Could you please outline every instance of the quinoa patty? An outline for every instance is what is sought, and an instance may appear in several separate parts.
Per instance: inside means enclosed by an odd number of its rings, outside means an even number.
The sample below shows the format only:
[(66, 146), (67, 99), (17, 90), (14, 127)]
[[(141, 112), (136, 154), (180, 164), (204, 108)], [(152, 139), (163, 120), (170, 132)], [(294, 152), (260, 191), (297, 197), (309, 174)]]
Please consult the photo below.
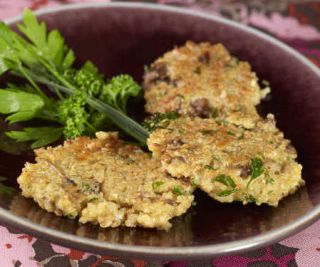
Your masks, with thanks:
[(198, 116), (204, 118), (213, 117), (221, 115), (225, 117), (230, 113), (235, 111), (244, 113), (239, 118), (248, 117), (259, 118), (254, 108), (266, 94), (266, 90), (261, 90), (258, 84), (256, 76), (247, 62), (240, 61), (230, 55), (226, 48), (221, 44), (213, 45), (206, 43), (201, 43), (197, 44), (189, 41), (186, 45), (172, 50), (164, 54), (164, 56), (156, 60), (145, 74), (144, 79), (144, 94), (146, 101), (146, 111), (152, 114), (157, 113), (163, 113), (171, 111), (176, 111), (182, 115), (193, 116)]
[(67, 216), (72, 218), (79, 217), (79, 221), (83, 223), (89, 222), (97, 224), (103, 227), (117, 227), (122, 225), (129, 227), (143, 226), (149, 228), (168, 229), (171, 225), (169, 220), (184, 213), (191, 206), (193, 199), (193, 188), (189, 183), (171, 177), (160, 169), (160, 162), (152, 158), (138, 147), (125, 144), (119, 139), (117, 133), (111, 133), (99, 132), (96, 139), (81, 137), (71, 141), (66, 141), (63, 146), (51, 147), (36, 150), (36, 164), (26, 163), (21, 175), (18, 180), (23, 196), (34, 199), (42, 208), (59, 216)]
[(182, 117), (173, 121), (164, 129), (157, 129), (150, 136), (148, 140), (148, 146), (155, 157), (161, 160), (163, 167), (174, 177), (188, 179), (195, 185), (220, 202), (227, 202), (240, 201), (244, 203), (253, 202), (257, 204), (266, 203), (272, 206), (277, 206), (280, 199), (296, 191), (298, 187), (304, 184), (301, 175), (302, 166), (296, 162), (296, 152), (290, 143), (276, 127), (273, 115), (269, 114), (265, 120), (261, 119), (254, 128), (249, 130), (239, 126), (225, 122), (219, 123), (213, 119), (190, 118)]

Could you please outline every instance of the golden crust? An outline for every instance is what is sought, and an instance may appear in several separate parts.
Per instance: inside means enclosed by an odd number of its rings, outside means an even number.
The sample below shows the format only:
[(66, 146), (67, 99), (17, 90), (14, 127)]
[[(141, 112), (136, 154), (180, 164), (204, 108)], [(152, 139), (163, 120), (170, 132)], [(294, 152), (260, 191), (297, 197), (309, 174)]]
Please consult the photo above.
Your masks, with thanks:
[(150, 113), (176, 111), (183, 115), (206, 117), (211, 117), (213, 112), (222, 110), (222, 115), (225, 113), (231, 113), (236, 110), (240, 111), (245, 110), (243, 117), (252, 113), (255, 118), (259, 117), (253, 107), (260, 103), (260, 99), (264, 96), (265, 92), (261, 90), (257, 82), (257, 77), (247, 62), (239, 61), (230, 55), (226, 49), (222, 44), (212, 45), (208, 43), (201, 43), (197, 44), (189, 41), (186, 45), (172, 50), (166, 53), (152, 64), (150, 70), (145, 74), (144, 81), (144, 87), (146, 103), (146, 111)]
[[(166, 129), (155, 130), (148, 139), (148, 146), (155, 157), (160, 159), (164, 168), (174, 177), (188, 177), (190, 181), (197, 185), (215, 199), (221, 202), (241, 201), (245, 204), (253, 201), (257, 204), (266, 203), (273, 206), (277, 206), (280, 199), (296, 191), (298, 187), (304, 184), (301, 175), (302, 166), (296, 162), (296, 152), (290, 143), (276, 127), (273, 115), (268, 115), (267, 119), (258, 121), (254, 129), (249, 130), (239, 126), (225, 122), (219, 123), (212, 119), (190, 118), (180, 118), (171, 122)], [(252, 173), (252, 160), (256, 161), (260, 159), (263, 163), (264, 172), (250, 182)], [(234, 184), (228, 178), (229, 186), (222, 182), (221, 175), (224, 175), (224, 181), (228, 175), (233, 180)]]
[(160, 163), (136, 146), (123, 144), (118, 138), (117, 134), (101, 132), (97, 134), (97, 139), (90, 139), (86, 137), (81, 137), (71, 141), (66, 141), (63, 146), (36, 150), (36, 164), (27, 163), (18, 180), (22, 193), (26, 197), (33, 198), (41, 207), (60, 216), (79, 217), (79, 221), (83, 223), (89, 222), (96, 223), (103, 227), (116, 227), (122, 225), (129, 227), (141, 226), (149, 228), (168, 229), (171, 225), (169, 220), (173, 217), (183, 214), (190, 206), (193, 200), (192, 192), (194, 188), (188, 183), (174, 179), (160, 170)]

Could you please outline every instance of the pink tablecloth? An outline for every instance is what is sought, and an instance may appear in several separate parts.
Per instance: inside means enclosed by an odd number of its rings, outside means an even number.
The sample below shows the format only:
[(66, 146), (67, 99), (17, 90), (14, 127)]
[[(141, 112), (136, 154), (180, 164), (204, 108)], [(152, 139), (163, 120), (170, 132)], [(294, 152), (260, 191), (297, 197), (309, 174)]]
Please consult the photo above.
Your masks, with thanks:
[[(288, 0), (200, 0), (158, 0), (162, 4), (170, 4), (203, 10), (210, 13), (225, 16), (240, 22), (260, 29), (280, 39), (307, 56), (312, 61), (320, 67), (320, 1)], [(66, 248), (8, 229), (0, 225), (0, 267), (15, 266), (24, 266), (28, 267), (39, 266), (57, 266), (61, 267), (72, 266), (84, 267), (89, 266), (95, 267), (102, 266), (158, 266), (154, 263), (140, 260), (123, 260), (110, 257), (91, 254)], [(182, 267), (187, 266), (242, 267), (292, 267), (296, 266), (303, 267), (315, 267), (320, 266), (320, 220), (313, 225), (300, 233), (272, 246), (248, 253), (234, 256), (227, 256), (200, 262), (188, 262), (184, 261), (168, 262), (168, 266)], [(79, 2), (108, 2), (104, 0), (97, 1), (71, 0), (50, 1), (46, 0), (0, 0), (0, 19), (20, 14), (24, 7), (35, 9), (51, 6)]]

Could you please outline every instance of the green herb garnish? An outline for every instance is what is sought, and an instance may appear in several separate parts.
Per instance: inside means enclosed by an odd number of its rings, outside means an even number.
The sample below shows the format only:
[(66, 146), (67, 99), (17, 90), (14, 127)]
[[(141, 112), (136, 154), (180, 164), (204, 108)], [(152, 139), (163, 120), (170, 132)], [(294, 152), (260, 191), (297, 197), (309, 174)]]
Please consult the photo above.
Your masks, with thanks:
[(91, 184), (85, 183), (83, 183), (81, 184), (82, 192), (85, 193), (89, 194), (94, 192), (93, 188), (89, 185)]
[(248, 198), (249, 202), (251, 202), (255, 203), (256, 202), (256, 198), (251, 194), (249, 194)]
[(41, 147), (54, 142), (58, 140), (63, 132), (63, 128), (53, 127), (38, 127), (30, 128), (32, 127), (28, 127), (23, 129), (23, 131), (12, 131), (6, 132), (6, 135), (11, 138), (16, 140), (17, 142), (34, 141), (31, 146), (31, 148), (36, 148)]
[(253, 158), (255, 159), (251, 159), (251, 165), (250, 163), (251, 172), (251, 176), (249, 182), (248, 182), (246, 187), (248, 188), (252, 181), (253, 181), (263, 174), (264, 170), (264, 168), (262, 160), (259, 158)]
[(239, 189), (236, 189), (236, 185), (234, 181), (231, 177), (224, 174), (221, 174), (211, 180), (214, 182), (216, 181), (221, 183), (225, 185), (227, 188), (227, 189), (223, 191), (218, 193), (217, 196), (222, 197), (228, 196), (236, 192)]
[(227, 134), (231, 136), (235, 136), (236, 134), (232, 131), (228, 130), (227, 133)]
[(216, 170), (213, 166), (209, 165), (205, 165), (204, 168), (210, 170)]
[(161, 185), (165, 184), (164, 183), (163, 181), (156, 181), (152, 183), (152, 187), (154, 192), (158, 192)]
[(179, 186), (174, 186), (172, 190), (174, 194), (177, 194), (175, 195), (179, 196), (184, 194), (184, 190)]
[(199, 183), (194, 179), (191, 180), (191, 185), (194, 187), (198, 187), (199, 185)]
[(64, 216), (68, 218), (69, 219), (74, 219), (78, 216), (74, 214), (69, 213), (71, 214), (65, 214)]
[(236, 192), (238, 190), (234, 188), (235, 189), (231, 189), (225, 190), (223, 191), (218, 193), (217, 196), (221, 197), (225, 197), (230, 195)]
[(204, 135), (210, 135), (214, 134), (214, 131), (212, 130), (199, 130), (200, 133)]
[[(180, 117), (179, 113), (175, 112), (169, 112), (165, 113), (156, 113), (151, 116), (148, 118), (143, 122), (143, 126), (151, 132), (159, 128), (163, 128), (167, 127), (170, 122), (171, 121), (176, 119)], [(182, 130), (184, 129), (179, 129), (179, 133)]]
[[(13, 75), (26, 79), (26, 85), (9, 85), (4, 89), (0, 89), (0, 113), (7, 115), (6, 120), (10, 123), (31, 121), (35, 119), (42, 119), (47, 125), (43, 127), (26, 126), (21, 132), (9, 132), (8, 136), (18, 141), (33, 141), (32, 148), (48, 145), (63, 136), (66, 139), (84, 135), (93, 135), (96, 131), (118, 127), (144, 145), (149, 133), (141, 126), (126, 115), (126, 109), (129, 98), (138, 96), (141, 90), (135, 81), (128, 75), (121, 75), (114, 77), (109, 81), (105, 80), (93, 63), (88, 61), (80, 68), (74, 67), (75, 57), (73, 52), (66, 44), (60, 33), (56, 30), (48, 31), (44, 22), (39, 23), (36, 18), (30, 10), (26, 10), (23, 15), (23, 22), (17, 26), (21, 34), (12, 31), (4, 22), (0, 23), (0, 75), (7, 72)], [(42, 90), (45, 86), (57, 96), (55, 98), (47, 96)], [(33, 135), (38, 132), (44, 133), (41, 137)]]
[(236, 139), (241, 140), (244, 138), (244, 133), (243, 133), (239, 136), (238, 137), (238, 138)]
[(227, 186), (228, 187), (235, 188), (236, 186), (236, 185), (233, 179), (229, 176), (222, 174), (220, 175), (218, 175), (215, 179), (214, 177), (213, 181), (217, 181)]
[(273, 178), (269, 177), (267, 177), (266, 180), (266, 184), (274, 184), (274, 182), (275, 182)]
[(219, 110), (217, 108), (213, 107), (211, 109), (211, 118), (217, 118), (219, 115)]

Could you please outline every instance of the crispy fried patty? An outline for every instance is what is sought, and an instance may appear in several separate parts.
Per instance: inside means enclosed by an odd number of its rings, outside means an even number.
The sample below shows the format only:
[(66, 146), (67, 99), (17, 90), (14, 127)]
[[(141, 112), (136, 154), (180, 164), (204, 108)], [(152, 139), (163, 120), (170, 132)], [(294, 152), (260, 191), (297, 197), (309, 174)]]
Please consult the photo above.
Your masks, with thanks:
[[(238, 113), (238, 117), (234, 122), (241, 120), (239, 124), (251, 118), (257, 120), (258, 116), (254, 106), (260, 103), (260, 99), (265, 95), (266, 91), (260, 89), (256, 76), (247, 62), (240, 61), (230, 55), (226, 49), (222, 44), (212, 45), (208, 43), (200, 43), (198, 44), (188, 41), (185, 46), (174, 49), (164, 54), (164, 56), (156, 60), (145, 74), (144, 79), (144, 93), (146, 101), (146, 111), (150, 113), (162, 113), (171, 111), (175, 111), (183, 115), (194, 116), (198, 116), (204, 118), (220, 116), (228, 119), (229, 113)], [(235, 115), (230, 115), (234, 119)]]
[(167, 229), (171, 226), (169, 220), (184, 213), (190, 206), (193, 200), (193, 187), (187, 182), (177, 180), (160, 170), (160, 162), (156, 160), (136, 146), (124, 144), (118, 137), (116, 133), (109, 133), (99, 132), (96, 139), (90, 139), (86, 137), (81, 137), (71, 141), (66, 141), (63, 146), (36, 150), (36, 164), (26, 163), (18, 182), (24, 196), (32, 198), (44, 209), (60, 216), (64, 215), (72, 218), (79, 217), (79, 221), (83, 223), (89, 222), (97, 224), (103, 227), (116, 227), (122, 225), (129, 227), (141, 226), (150, 228)]
[(253, 202), (257, 204), (266, 203), (273, 206), (277, 206), (280, 199), (296, 191), (299, 186), (304, 184), (301, 175), (302, 166), (296, 162), (296, 152), (290, 143), (276, 127), (273, 115), (268, 115), (267, 119), (258, 121), (254, 128), (249, 130), (227, 122), (218, 122), (213, 119), (207, 119), (182, 117), (173, 121), (164, 129), (158, 129), (153, 132), (148, 140), (148, 146), (155, 157), (161, 160), (163, 166), (172, 176), (188, 179), (215, 199), (222, 202), (240, 201), (244, 203)]

